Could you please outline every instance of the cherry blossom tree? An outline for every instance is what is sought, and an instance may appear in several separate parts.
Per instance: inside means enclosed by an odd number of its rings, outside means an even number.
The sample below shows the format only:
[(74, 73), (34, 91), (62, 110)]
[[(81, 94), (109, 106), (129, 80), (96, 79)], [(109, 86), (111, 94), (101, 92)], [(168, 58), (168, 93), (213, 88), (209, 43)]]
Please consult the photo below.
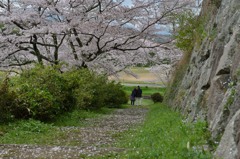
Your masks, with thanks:
[[(172, 60), (178, 58), (179, 52), (174, 50), (169, 43), (173, 40), (169, 37), (157, 42), (161, 35), (157, 33), (163, 29), (159, 26), (171, 23), (171, 16), (180, 12), (187, 8), (191, 1), (189, 0), (132, 0), (132, 6), (123, 6), (124, 0), (27, 0), (0, 0), (0, 31), (1, 35), (0, 42), (0, 68), (18, 67), (22, 67), (33, 63), (50, 64), (54, 65), (62, 62), (71, 66), (84, 67), (101, 70), (111, 74), (123, 69), (127, 66), (140, 62), (138, 61), (146, 62), (146, 59), (160, 61), (166, 57)], [(150, 52), (156, 52), (153, 56)]]

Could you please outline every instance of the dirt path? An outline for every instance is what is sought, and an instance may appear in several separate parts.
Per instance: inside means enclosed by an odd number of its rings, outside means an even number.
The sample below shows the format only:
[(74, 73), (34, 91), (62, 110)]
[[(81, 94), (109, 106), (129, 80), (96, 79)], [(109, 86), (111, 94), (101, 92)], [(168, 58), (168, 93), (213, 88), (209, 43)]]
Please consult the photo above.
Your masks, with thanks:
[(107, 115), (100, 119), (94, 119), (88, 120), (88, 126), (84, 127), (63, 127), (60, 129), (66, 133), (68, 137), (62, 140), (75, 141), (77, 146), (49, 146), (27, 145), (0, 145), (0, 158), (6, 159), (10, 158), (15, 159), (35, 159), (33, 158), (42, 159), (65, 159), (69, 158), (73, 159), (86, 158), (97, 155), (108, 154), (115, 152), (123, 151), (125, 149), (114, 147), (112, 146), (116, 140), (113, 136), (117, 136), (121, 132), (134, 128), (134, 125), (142, 123), (144, 119), (147, 109), (145, 108), (135, 108), (121, 109), (114, 111), (111, 115)]

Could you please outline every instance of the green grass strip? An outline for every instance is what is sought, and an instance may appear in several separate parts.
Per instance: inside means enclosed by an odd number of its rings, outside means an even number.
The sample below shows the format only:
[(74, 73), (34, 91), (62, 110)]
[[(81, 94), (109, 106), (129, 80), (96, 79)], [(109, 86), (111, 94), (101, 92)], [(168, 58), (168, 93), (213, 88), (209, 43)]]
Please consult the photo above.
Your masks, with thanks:
[(125, 133), (117, 147), (121, 147), (126, 149), (125, 153), (111, 154), (117, 158), (130, 159), (191, 159), (209, 159), (213, 157), (207, 151), (203, 150), (207, 143), (207, 138), (209, 134), (206, 128), (206, 122), (202, 121), (199, 121), (195, 123), (188, 123), (183, 121), (181, 114), (172, 110), (168, 107), (162, 104), (155, 104), (151, 106), (151, 107), (144, 124), (135, 130), (129, 131)]
[(76, 110), (72, 112), (68, 112), (64, 114), (51, 123), (45, 123), (35, 120), (31, 119), (27, 120), (20, 120), (7, 124), (0, 124), (0, 144), (23, 144), (44, 145), (48, 145), (71, 146), (75, 146), (81, 144), (76, 140), (70, 140), (69, 135), (79, 134), (79, 129), (70, 129), (67, 131), (62, 131), (61, 128), (64, 127), (83, 127), (87, 124), (85, 119), (95, 118), (99, 118), (105, 114), (109, 114), (112, 110), (108, 108), (102, 108), (101, 110), (95, 111), (80, 110)]
[[(144, 86), (140, 88), (142, 89), (142, 95), (145, 96), (147, 95), (148, 96), (152, 95), (153, 93), (157, 93), (157, 92), (161, 94), (162, 95), (164, 95), (164, 93), (166, 89), (167, 88), (162, 88), (152, 87)], [(137, 87), (135, 86), (123, 86), (123, 90), (129, 95), (130, 95), (133, 89)]]

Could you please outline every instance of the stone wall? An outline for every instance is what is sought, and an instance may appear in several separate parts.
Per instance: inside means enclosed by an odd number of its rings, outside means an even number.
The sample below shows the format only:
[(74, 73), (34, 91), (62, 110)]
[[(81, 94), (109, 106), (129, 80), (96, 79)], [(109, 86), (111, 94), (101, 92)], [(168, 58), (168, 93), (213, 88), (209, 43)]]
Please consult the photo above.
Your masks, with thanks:
[(215, 141), (220, 142), (215, 152), (216, 157), (227, 159), (236, 159), (240, 158), (240, 0), (205, 0), (203, 3), (202, 15), (208, 15), (209, 10), (209, 6), (216, 5), (215, 8), (211, 14), (209, 22), (206, 28), (208, 32), (207, 37), (202, 41), (201, 45), (197, 47), (193, 50), (188, 68), (175, 97), (173, 100), (175, 106), (181, 109), (183, 113), (188, 115), (190, 121), (199, 118), (206, 119), (209, 124), (209, 128), (212, 133), (212, 136)]

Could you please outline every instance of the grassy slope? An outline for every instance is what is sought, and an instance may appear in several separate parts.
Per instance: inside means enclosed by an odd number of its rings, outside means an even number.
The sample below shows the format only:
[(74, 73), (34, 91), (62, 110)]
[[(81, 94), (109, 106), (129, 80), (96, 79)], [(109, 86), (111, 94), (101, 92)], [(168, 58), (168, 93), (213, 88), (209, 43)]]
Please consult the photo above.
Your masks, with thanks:
[(182, 116), (178, 113), (173, 111), (165, 105), (157, 103), (159, 104), (151, 105), (147, 118), (144, 125), (140, 126), (136, 129), (126, 132), (122, 135), (117, 146), (128, 150), (123, 153), (107, 155), (109, 156), (107, 158), (135, 159), (189, 159), (210, 159), (211, 155), (207, 152), (203, 150), (203, 147), (206, 143), (206, 139), (208, 135), (206, 128), (205, 122), (197, 122), (196, 124), (188, 123), (184, 123)]
[[(143, 125), (138, 126), (136, 129), (132, 129), (119, 135), (119, 140), (115, 147), (119, 147), (127, 150), (122, 153), (117, 153), (109, 154), (104, 157), (101, 156), (100, 158), (107, 158), (130, 159), (189, 159), (187, 158), (196, 159), (208, 159), (212, 158), (212, 154), (203, 148), (206, 147), (210, 133), (208, 132), (206, 122), (204, 121), (199, 121), (195, 123), (189, 123), (185, 121), (183, 116), (178, 112), (174, 111), (170, 108), (162, 103), (158, 103), (154, 104), (145, 99), (143, 101), (150, 110), (145, 121)], [(143, 87), (143, 94), (148, 95), (157, 92), (164, 94), (166, 88), (153, 88)], [(129, 95), (134, 87), (129, 87), (125, 86), (124, 89)]]

